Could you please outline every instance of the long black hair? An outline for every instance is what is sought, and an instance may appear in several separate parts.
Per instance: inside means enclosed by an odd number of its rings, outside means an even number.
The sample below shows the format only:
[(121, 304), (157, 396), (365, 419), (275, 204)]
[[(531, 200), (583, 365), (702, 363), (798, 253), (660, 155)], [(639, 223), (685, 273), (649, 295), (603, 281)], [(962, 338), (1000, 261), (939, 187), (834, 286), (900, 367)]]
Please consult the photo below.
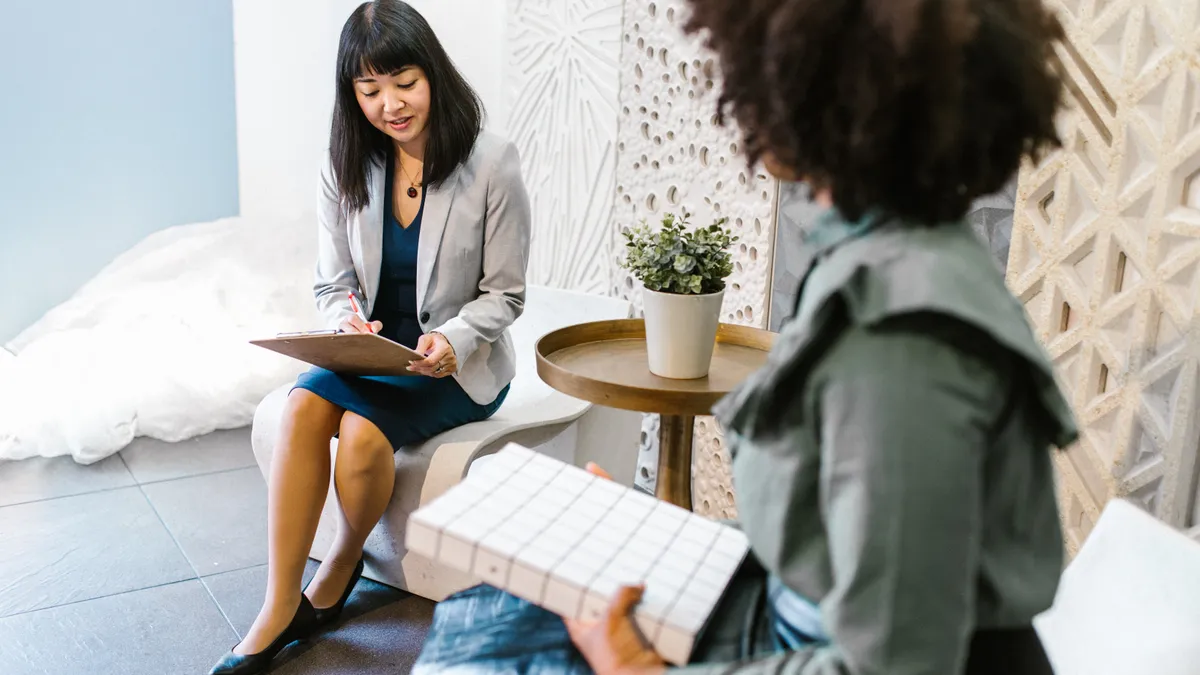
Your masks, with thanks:
[(424, 184), (435, 188), (469, 157), (482, 128), (484, 111), (480, 98), (457, 69), (423, 16), (403, 0), (372, 0), (359, 6), (348, 19), (341, 32), (337, 59), (335, 100), (330, 141), (330, 156), (342, 208), (348, 213), (363, 210), (369, 203), (368, 183), (375, 163), (384, 166), (390, 153), (390, 138), (371, 125), (362, 112), (355, 95), (354, 80), (368, 72), (391, 74), (409, 66), (421, 67), (428, 79), (431, 99), (427, 124), (428, 133), (424, 161)]

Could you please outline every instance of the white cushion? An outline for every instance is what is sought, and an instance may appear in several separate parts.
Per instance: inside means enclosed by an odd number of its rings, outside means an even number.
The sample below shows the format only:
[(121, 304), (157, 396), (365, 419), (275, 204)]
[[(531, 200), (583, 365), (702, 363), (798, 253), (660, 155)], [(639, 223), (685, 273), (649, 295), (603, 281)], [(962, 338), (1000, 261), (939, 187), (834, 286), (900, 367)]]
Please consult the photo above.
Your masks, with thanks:
[(176, 227), (151, 234), (8, 344), (17, 357), (0, 360), (0, 460), (70, 454), (79, 463), (94, 463), (120, 450), (138, 435), (176, 442), (218, 429), (243, 427), (251, 421), (256, 405), (273, 389), (293, 380), (305, 365), (247, 343), (253, 338), (320, 325), (312, 297), (312, 262), (316, 243), (306, 222), (229, 219)]
[(1107, 506), (1080, 552), (1065, 571), (1053, 607), (1034, 621), (1058, 675), (1195, 675), (1200, 672), (1200, 545), (1126, 501), (1116, 500)]
[(527, 290), (524, 313), (510, 328), (514, 344), (517, 371), (509, 394), (499, 414), (543, 400), (556, 392), (542, 381), (537, 375), (535, 349), (536, 341), (548, 332), (579, 323), (604, 320), (628, 318), (633, 308), (627, 300), (531, 285)]

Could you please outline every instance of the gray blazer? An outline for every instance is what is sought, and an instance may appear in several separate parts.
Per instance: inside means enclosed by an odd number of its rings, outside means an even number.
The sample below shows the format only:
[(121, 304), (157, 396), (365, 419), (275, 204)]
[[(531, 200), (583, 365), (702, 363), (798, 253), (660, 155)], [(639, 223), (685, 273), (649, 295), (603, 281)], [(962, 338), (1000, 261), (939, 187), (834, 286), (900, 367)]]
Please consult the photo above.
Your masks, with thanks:
[[(454, 377), (471, 399), (481, 404), (491, 403), (515, 375), (515, 355), (508, 328), (523, 312), (531, 229), (531, 212), (515, 145), (487, 132), (481, 133), (468, 160), (438, 187), (426, 191), (418, 251), (417, 270), (418, 321), (423, 331), (443, 333), (454, 349), (460, 367)], [(385, 171), (380, 166), (372, 170), (369, 207), (346, 218), (342, 211), (328, 158), (322, 171), (318, 202), (319, 240), (315, 292), (318, 307), (330, 327), (336, 327), (353, 314), (347, 293), (356, 293), (369, 317), (379, 290), (381, 276)]]

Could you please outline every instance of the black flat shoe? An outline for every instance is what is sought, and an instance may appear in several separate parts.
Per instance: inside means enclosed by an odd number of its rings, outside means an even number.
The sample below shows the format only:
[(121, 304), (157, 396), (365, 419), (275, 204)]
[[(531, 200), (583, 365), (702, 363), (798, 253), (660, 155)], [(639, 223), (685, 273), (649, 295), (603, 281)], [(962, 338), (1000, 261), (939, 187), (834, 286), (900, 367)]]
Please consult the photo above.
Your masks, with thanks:
[(316, 627), (323, 627), (336, 621), (340, 616), (353, 590), (362, 576), (364, 569), (364, 561), (361, 557), (342, 595), (336, 604), (327, 608), (314, 608), (314, 619)]
[(294, 617), (278, 638), (262, 651), (256, 654), (242, 655), (229, 651), (212, 669), (208, 675), (259, 675), (269, 671), (272, 660), (286, 647), (293, 642), (306, 638), (315, 628), (315, 610), (308, 599), (302, 594), (299, 606)]

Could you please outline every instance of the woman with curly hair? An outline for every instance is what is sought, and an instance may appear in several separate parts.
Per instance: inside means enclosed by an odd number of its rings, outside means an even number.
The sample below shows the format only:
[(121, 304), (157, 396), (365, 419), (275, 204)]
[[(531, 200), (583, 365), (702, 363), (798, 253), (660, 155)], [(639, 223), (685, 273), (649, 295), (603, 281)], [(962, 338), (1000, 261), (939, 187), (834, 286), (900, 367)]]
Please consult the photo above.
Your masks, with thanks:
[[(795, 317), (783, 330), (767, 366), (714, 410), (727, 432), (741, 521), (754, 553), (739, 572), (698, 640), (688, 670), (700, 673), (791, 673), (797, 675), (1043, 675), (1052, 669), (1030, 623), (1054, 598), (1063, 559), (1050, 450), (1073, 442), (1078, 430), (1044, 353), (985, 246), (962, 220), (972, 200), (1001, 188), (1022, 162), (1059, 143), (1053, 122), (1063, 89), (1051, 55), (1062, 28), (1038, 0), (693, 0), (688, 31), (702, 33), (719, 58), (724, 80), (720, 109), (738, 121), (751, 157), (782, 179), (807, 181), (825, 210), (808, 244), (817, 253), (800, 289)], [(644, 643), (629, 613), (641, 590), (619, 592), (605, 620), (591, 626), (567, 622), (494, 589), (478, 586), (442, 603), (417, 672), (538, 672), (659, 673), (667, 667)]]

